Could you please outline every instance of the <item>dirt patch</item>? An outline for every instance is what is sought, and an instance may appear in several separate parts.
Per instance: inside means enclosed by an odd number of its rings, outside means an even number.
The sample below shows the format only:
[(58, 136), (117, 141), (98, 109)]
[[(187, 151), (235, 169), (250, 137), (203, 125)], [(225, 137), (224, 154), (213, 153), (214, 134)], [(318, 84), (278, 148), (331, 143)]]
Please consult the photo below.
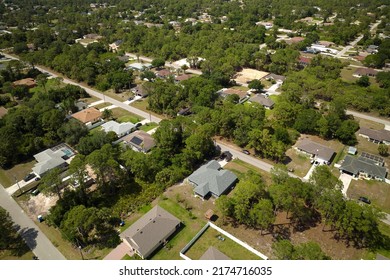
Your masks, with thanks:
[(36, 196), (31, 196), (31, 198), (23, 203), (24, 205), (23, 209), (27, 210), (27, 214), (33, 219), (35, 219), (38, 215), (42, 215), (44, 216), (48, 214), (50, 208), (55, 205), (58, 200), (58, 196), (57, 195), (49, 196), (45, 196), (45, 195), (41, 193)]
[(234, 80), (239, 83), (245, 84), (255, 79), (257, 79), (259, 80), (263, 78), (270, 73), (266, 72), (260, 71), (254, 69), (244, 68), (244, 69), (236, 74)]

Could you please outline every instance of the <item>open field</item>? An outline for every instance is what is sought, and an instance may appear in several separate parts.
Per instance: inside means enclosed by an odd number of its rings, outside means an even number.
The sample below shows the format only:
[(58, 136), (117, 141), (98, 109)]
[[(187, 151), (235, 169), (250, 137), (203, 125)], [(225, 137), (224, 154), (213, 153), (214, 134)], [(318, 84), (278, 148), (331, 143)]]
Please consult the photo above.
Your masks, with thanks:
[(30, 173), (32, 168), (36, 162), (35, 160), (31, 160), (23, 163), (21, 163), (9, 169), (4, 169), (0, 168), (0, 182), (5, 188), (9, 187), (14, 184), (15, 184), (15, 176), (17, 181), (19, 181), (23, 179), (26, 175)]
[[(185, 254), (187, 256), (193, 260), (198, 260), (211, 246), (217, 249), (228, 257), (234, 260), (257, 260), (262, 259), (234, 241), (214, 229), (209, 227), (200, 237), (189, 249)], [(218, 239), (218, 236), (221, 236), (225, 239), (223, 240)]]

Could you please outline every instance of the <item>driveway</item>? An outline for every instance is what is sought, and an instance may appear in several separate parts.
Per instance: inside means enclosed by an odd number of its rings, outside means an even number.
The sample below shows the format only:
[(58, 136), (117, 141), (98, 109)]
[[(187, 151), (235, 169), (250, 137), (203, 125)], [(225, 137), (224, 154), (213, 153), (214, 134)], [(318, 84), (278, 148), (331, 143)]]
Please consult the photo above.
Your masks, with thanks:
[(312, 164), (312, 165), (307, 174), (302, 178), (304, 181), (308, 181), (310, 178), (312, 174), (316, 167), (316, 165)]
[(104, 260), (121, 260), (127, 253), (129, 256), (133, 256), (134, 252), (132, 250), (126, 243), (122, 241), (122, 243), (120, 244), (107, 255), (105, 256)]
[(348, 175), (349, 174), (342, 173), (339, 178), (339, 180), (341, 180), (343, 184), (343, 187), (342, 192), (345, 198), (346, 196), (347, 198), (347, 191), (352, 179), (353, 179), (352, 176)]

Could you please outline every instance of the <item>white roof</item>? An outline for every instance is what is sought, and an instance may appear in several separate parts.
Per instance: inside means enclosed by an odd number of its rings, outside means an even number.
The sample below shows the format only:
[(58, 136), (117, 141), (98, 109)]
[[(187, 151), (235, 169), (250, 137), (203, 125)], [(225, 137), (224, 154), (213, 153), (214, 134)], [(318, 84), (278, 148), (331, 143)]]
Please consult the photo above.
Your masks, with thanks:
[(103, 124), (102, 127), (106, 133), (111, 132), (109, 131), (114, 131), (117, 135), (121, 135), (126, 133), (132, 130), (135, 126), (133, 123), (129, 122), (119, 123), (115, 121), (110, 121)]
[(41, 175), (47, 171), (59, 166), (64, 163), (65, 163), (65, 161), (62, 157), (67, 155), (61, 150), (53, 151), (50, 149), (48, 149), (35, 155), (34, 156), (38, 163), (32, 168), (33, 172), (40, 176)]
[(144, 70), (146, 68), (151, 68), (152, 66), (152, 64), (148, 63), (141, 63), (135, 62), (137, 63), (133, 63), (128, 66), (128, 67), (139, 70)]

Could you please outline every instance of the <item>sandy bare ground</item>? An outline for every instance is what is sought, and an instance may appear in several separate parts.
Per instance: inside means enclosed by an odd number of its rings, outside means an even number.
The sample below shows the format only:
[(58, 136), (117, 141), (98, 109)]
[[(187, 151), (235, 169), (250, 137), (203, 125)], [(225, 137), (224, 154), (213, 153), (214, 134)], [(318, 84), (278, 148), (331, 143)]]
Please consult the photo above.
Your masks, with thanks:
[(24, 202), (24, 207), (27, 211), (27, 213), (30, 217), (34, 219), (39, 215), (41, 215), (46, 216), (48, 213), (51, 207), (55, 205), (58, 200), (58, 195), (46, 196), (45, 195), (41, 193), (36, 196), (31, 196), (31, 197), (28, 201)]
[(256, 79), (260, 79), (259, 80), (263, 78), (270, 73), (262, 71), (260, 71), (253, 69), (248, 68), (244, 68), (242, 71), (237, 73), (234, 80), (238, 83), (244, 84), (247, 83), (252, 80)]

